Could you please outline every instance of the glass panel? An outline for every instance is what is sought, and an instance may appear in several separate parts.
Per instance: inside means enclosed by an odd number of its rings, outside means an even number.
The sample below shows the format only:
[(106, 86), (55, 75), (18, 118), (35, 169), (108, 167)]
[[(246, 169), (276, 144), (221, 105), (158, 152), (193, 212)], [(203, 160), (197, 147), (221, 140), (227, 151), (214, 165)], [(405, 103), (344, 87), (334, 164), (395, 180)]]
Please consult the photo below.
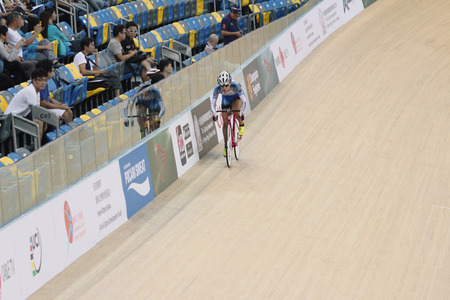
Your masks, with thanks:
[(204, 61), (204, 69), (203, 73), (204, 77), (205, 89), (207, 90), (211, 89), (212, 85), (213, 71), (213, 67), (212, 60), (213, 60), (215, 56), (211, 55), (208, 55), (207, 57), (203, 59)]
[(36, 173), (35, 180), (35, 184), (37, 192), (37, 202), (41, 202), (52, 195), (52, 180), (50, 162), (50, 147), (43, 147), (38, 151), (34, 153), (32, 157), (28, 158), (33, 160), (35, 173)]
[(35, 170), (34, 167), (33, 159), (27, 159), (25, 160), (21, 160), (16, 163), (18, 172), (17, 174), (19, 185), (19, 191), (20, 203), (21, 211), (25, 211), (33, 206), (37, 203), (37, 191), (36, 182), (37, 182), (35, 177), (39, 176), (39, 171)]
[(190, 96), (190, 103), (192, 103), (192, 99), (198, 99), (199, 92), (198, 91), (198, 87), (195, 79), (197, 75), (197, 63), (193, 63), (188, 69), (189, 76)]
[[(121, 139), (119, 147), (118, 152), (116, 156), (124, 151), (132, 145), (132, 139), (133, 141), (132, 135), (131, 128), (129, 125), (128, 127), (124, 126), (124, 109), (127, 104), (126, 100), (117, 106), (117, 120), (116, 122), (119, 129)], [(107, 118), (107, 125), (109, 120)], [(134, 96), (133, 99), (135, 98)]]
[(191, 99), (191, 103), (193, 103), (196, 101), (206, 93), (205, 82), (205, 61), (203, 60), (201, 60), (196, 63), (197, 65), (197, 76), (195, 77), (198, 88), (198, 93), (197, 97)]
[(82, 174), (81, 169), (80, 141), (79, 136), (79, 131), (71, 131), (63, 136), (65, 140), (66, 154), (66, 160), (67, 180), (67, 184), (71, 184), (81, 177)]
[(239, 48), (242, 44), (241, 43), (242, 38), (237, 40), (232, 45), (232, 50), (230, 62), (231, 62), (233, 70), (234, 71), (240, 67), (240, 52)]
[(190, 105), (185, 106), (181, 99), (181, 95), (180, 78), (180, 73), (176, 73), (172, 75), (168, 78), (172, 81), (169, 84), (171, 91), (171, 96), (173, 104), (174, 112), (175, 116)]
[[(190, 92), (189, 73), (187, 70), (180, 73), (180, 85), (181, 99), (181, 103), (182, 107), (187, 107), (191, 104)], [(169, 120), (169, 117), (164, 119)]]
[[(79, 135), (80, 146), (80, 150), (82, 169), (82, 176), (92, 171), (92, 168), (95, 168), (108, 160), (108, 152), (107, 147), (97, 149), (95, 143), (94, 130), (93, 121), (78, 127), (74, 130), (78, 131)], [(98, 151), (101, 149), (103, 151)]]
[(0, 168), (0, 176), (1, 180), (0, 184), (2, 205), (2, 221), (6, 222), (19, 215), (21, 211), (20, 209), (19, 194), (19, 188), (17, 178), (17, 167), (15, 163), (13, 165)]
[(217, 84), (217, 76), (220, 72), (221, 71), (220, 66), (220, 55), (218, 51), (214, 51), (210, 56), (210, 60), (211, 72), (209, 75), (210, 79), (209, 81), (208, 88), (210, 90), (214, 88)]
[(239, 49), (240, 64), (243, 65), (247, 58), (246, 57), (246, 45), (248, 38), (249, 34), (248, 34), (242, 38), (238, 42), (239, 46), (238, 51)]
[(120, 153), (121, 145), (123, 142), (124, 137), (123, 136), (123, 132), (121, 131), (121, 127), (125, 127), (118, 122), (120, 121), (119, 114), (119, 107), (124, 107), (124, 102), (111, 108), (106, 111), (107, 132), (108, 134), (108, 156), (110, 160)]
[(52, 185), (52, 190), (53, 194), (65, 187), (66, 187), (67, 183), (66, 168), (65, 149), (65, 145), (64, 138), (58, 138), (49, 144), (50, 160), (51, 169)]
[(170, 85), (171, 85), (171, 80), (166, 79), (158, 83), (158, 88), (161, 94), (161, 96), (165, 104), (166, 111), (166, 115), (165, 120), (166, 122), (171, 119), (175, 116), (175, 112), (179, 110), (176, 105), (178, 105), (177, 104), (172, 97)]

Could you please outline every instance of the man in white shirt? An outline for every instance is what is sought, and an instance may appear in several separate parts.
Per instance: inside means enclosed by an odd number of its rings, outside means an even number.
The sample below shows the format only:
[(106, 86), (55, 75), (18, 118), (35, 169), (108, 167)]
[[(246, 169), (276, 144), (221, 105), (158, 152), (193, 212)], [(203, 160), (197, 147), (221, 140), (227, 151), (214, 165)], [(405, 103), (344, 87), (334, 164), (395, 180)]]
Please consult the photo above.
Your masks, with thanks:
[(41, 25), (37, 24), (34, 28), (34, 32), (28, 39), (20, 30), (24, 23), (22, 16), (17, 12), (11, 12), (8, 16), (8, 30), (9, 34), (8, 39), (8, 44), (15, 46), (20, 40), (25, 39), (24, 47), (27, 47), (28, 50), (27, 57), (24, 57), (22, 49), (20, 49), (18, 55), (20, 58), (27, 59), (39, 60), (48, 59), (55, 63), (58, 63), (57, 57), (53, 50), (54, 45), (46, 39), (41, 40), (37, 45), (32, 44), (43, 29)]
[[(120, 78), (116, 70), (109, 70), (99, 67), (98, 50), (95, 48), (94, 39), (86, 37), (80, 41), (80, 46), (82, 50), (76, 54), (74, 58), (73, 63), (79, 71), (81, 75), (86, 76), (96, 76), (95, 79), (103, 79), (107, 80), (108, 86), (112, 88), (116, 97), (120, 95), (122, 87)], [(95, 62), (88, 58), (89, 55), (94, 55)]]
[[(47, 76), (47, 72), (41, 69), (37, 69), (32, 72), (32, 83), (25, 88), (19, 91), (12, 99), (5, 111), (5, 114), (9, 114), (18, 115), (26, 118), (32, 120), (31, 106), (38, 105), (40, 104), (40, 99), (39, 92), (44, 89), (47, 84), (48, 80)], [(41, 138), (42, 139), (44, 131), (44, 125), (42, 121), (36, 120), (36, 123), (39, 125)]]

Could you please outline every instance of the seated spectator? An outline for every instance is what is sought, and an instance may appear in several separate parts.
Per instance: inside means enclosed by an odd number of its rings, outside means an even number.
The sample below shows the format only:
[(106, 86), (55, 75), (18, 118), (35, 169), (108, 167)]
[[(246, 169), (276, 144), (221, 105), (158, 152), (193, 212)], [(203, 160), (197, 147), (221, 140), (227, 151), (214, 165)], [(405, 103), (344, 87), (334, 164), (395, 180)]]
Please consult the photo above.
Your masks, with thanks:
[[(44, 89), (48, 81), (47, 77), (48, 73), (41, 69), (37, 69), (32, 72), (31, 79), (32, 77), (32, 83), (25, 88), (21, 90), (13, 97), (6, 110), (5, 111), (5, 115), (10, 113), (24, 117), (30, 120), (32, 120), (31, 106), (39, 105), (40, 99), (39, 92)], [(44, 124), (41, 120), (36, 120), (36, 122), (39, 126), (40, 130), (40, 136), (42, 141), (44, 133)]]
[[(55, 113), (67, 123), (73, 120), (73, 113), (67, 104), (63, 104), (52, 98), (50, 95), (48, 84), (47, 84), (44, 89), (40, 91), (40, 105), (45, 108)], [(47, 72), (48, 75), (47, 78), (49, 81), (53, 76), (53, 65), (51, 61), (47, 60), (42, 60), (37, 63), (36, 66), (37, 69), (41, 69)]]
[(241, 15), (241, 11), (239, 7), (240, 6), (233, 6), (231, 9), (230, 13), (222, 19), (221, 24), (221, 34), (223, 38), (224, 45), (226, 45), (237, 39), (243, 35), (243, 33), (240, 29), (239, 25), (237, 21), (239, 16)]
[(147, 73), (150, 69), (146, 69), (149, 65), (148, 61), (143, 57), (139, 58), (138, 49), (129, 50), (126, 54), (123, 48), (121, 43), (125, 40), (127, 31), (123, 25), (116, 25), (113, 30), (113, 37), (110, 41), (107, 47), (107, 51), (110, 57), (113, 62), (125, 61), (125, 73), (130, 73), (136, 74), (137, 69), (137, 65), (133, 66), (133, 63), (138, 62), (144, 67), (141, 73), (141, 78), (143, 82), (147, 81), (149, 79)]
[[(3, 13), (1, 13), (0, 20), (0, 26), (6, 26), (6, 20), (3, 16)], [(6, 13), (5, 15), (7, 15)]]
[(161, 74), (166, 78), (172, 74), (173, 73), (173, 69), (171, 60), (167, 59), (164, 59), (160, 61), (158, 65), (158, 69), (159, 69)]
[(9, 12), (10, 12), (14, 11), (19, 13), (22, 17), (24, 20), (24, 24), (22, 28), (21, 27), (22, 31), (27, 32), (31, 30), (31, 28), (34, 28), (38, 23), (38, 19), (37, 15), (32, 14), (30, 9), (31, 8), (27, 7), (27, 4), (22, 2), (23, 1), (16, 0), (0, 0), (1, 1), (3, 1), (4, 5), (9, 8)]
[(205, 47), (204, 52), (208, 55), (217, 50), (216, 46), (218, 45), (219, 39), (217, 35), (215, 34), (211, 34), (209, 37), (209, 39)]
[(15, 84), (9, 73), (4, 73), (4, 65), (2, 60), (0, 58), (0, 91), (5, 90), (11, 87)]
[(65, 56), (70, 50), (71, 43), (70, 43), (68, 38), (61, 32), (57, 26), (53, 25), (53, 18), (51, 12), (43, 11), (40, 16), (40, 22), (43, 28), (41, 33), (43, 37), (47, 39), (52, 42), (54, 41), (58, 41), (58, 54), (61, 56)]
[(11, 12), (8, 16), (7, 20), (9, 32), (8, 43), (14, 46), (16, 46), (21, 39), (25, 39), (25, 43), (24, 47), (26, 47), (28, 51), (26, 57), (24, 57), (23, 51), (21, 48), (18, 54), (21, 58), (26, 59), (40, 60), (47, 59), (51, 60), (55, 64), (59, 63), (53, 49), (54, 45), (50, 41), (46, 39), (42, 39), (37, 45), (32, 44), (36, 38), (41, 32), (43, 28), (42, 28), (40, 24), (36, 25), (34, 29), (34, 33), (28, 38), (26, 37), (20, 29), (23, 25), (23, 19), (19, 13), (15, 12)]
[[(115, 70), (110, 70), (99, 68), (98, 50), (95, 48), (94, 39), (86, 37), (81, 40), (80, 45), (82, 50), (75, 55), (73, 63), (78, 69), (80, 73), (84, 76), (96, 76), (96, 79), (105, 79), (108, 86), (114, 89), (114, 93), (116, 97), (120, 95), (122, 87), (118, 72)], [(88, 57), (90, 55), (94, 55), (95, 62)]]
[(18, 56), (18, 52), (25, 43), (24, 39), (20, 40), (15, 47), (9, 45), (5, 45), (5, 43), (8, 39), (9, 32), (7, 26), (0, 26), (0, 58), (2, 59), (4, 66), (4, 73), (11, 77), (10, 81), (14, 84), (19, 84), (28, 80), (30, 76), (25, 72), (25, 68), (30, 67), (30, 65), (26, 63), (21, 64), (22, 59)]
[[(133, 56), (127, 60), (127, 63), (135, 64), (135, 66), (132, 66), (135, 70), (139, 64), (143, 67), (141, 74), (142, 81), (145, 82), (149, 79), (147, 74), (152, 68), (156, 66), (156, 62), (150, 57), (146, 54), (138, 51), (137, 55)], [(138, 31), (138, 27), (136, 23), (132, 22), (128, 22), (126, 25), (126, 34), (125, 38), (121, 43), (123, 49), (123, 53), (125, 54), (129, 53), (133, 50), (137, 50), (133, 39), (137, 36)]]

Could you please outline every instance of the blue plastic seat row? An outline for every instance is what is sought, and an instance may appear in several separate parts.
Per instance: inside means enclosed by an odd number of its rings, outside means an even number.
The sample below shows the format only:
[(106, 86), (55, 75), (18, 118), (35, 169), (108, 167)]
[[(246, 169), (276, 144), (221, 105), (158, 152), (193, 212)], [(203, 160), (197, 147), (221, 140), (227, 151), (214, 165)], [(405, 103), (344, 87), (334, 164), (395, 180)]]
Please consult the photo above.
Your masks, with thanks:
[(90, 13), (89, 20), (87, 15), (81, 16), (80, 20), (86, 29), (89, 25), (90, 36), (94, 38), (96, 46), (102, 45), (108, 42), (110, 38), (110, 25), (119, 24), (124, 22), (121, 18), (125, 18), (138, 24), (142, 31), (143, 30), (157, 27), (203, 13), (203, 0), (138, 0), (121, 4), (98, 11)]

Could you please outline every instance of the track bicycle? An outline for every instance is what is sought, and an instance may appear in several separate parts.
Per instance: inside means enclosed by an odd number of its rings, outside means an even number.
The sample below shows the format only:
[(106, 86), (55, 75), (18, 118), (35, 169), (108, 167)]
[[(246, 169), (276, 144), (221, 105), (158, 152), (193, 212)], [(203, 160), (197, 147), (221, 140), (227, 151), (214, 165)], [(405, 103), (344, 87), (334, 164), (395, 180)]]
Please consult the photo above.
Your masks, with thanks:
[(142, 115), (136, 115), (128, 116), (128, 118), (145, 118), (144, 122), (145, 128), (144, 136), (143, 134), (140, 138), (143, 138), (148, 135), (152, 132), (160, 127), (160, 123), (161, 119), (159, 118), (158, 117), (158, 113), (154, 112), (155, 113), (151, 113)]
[(234, 113), (236, 112), (240, 112), (240, 110), (233, 110), (230, 108), (222, 110), (217, 110), (217, 112), (223, 112), (227, 113), (228, 123), (227, 121), (226, 133), (224, 137), (225, 142), (226, 158), (227, 166), (231, 168), (232, 156), (232, 150), (237, 161), (239, 159), (240, 149), (240, 142), (242, 138), (239, 134), (239, 122), (237, 118)]

